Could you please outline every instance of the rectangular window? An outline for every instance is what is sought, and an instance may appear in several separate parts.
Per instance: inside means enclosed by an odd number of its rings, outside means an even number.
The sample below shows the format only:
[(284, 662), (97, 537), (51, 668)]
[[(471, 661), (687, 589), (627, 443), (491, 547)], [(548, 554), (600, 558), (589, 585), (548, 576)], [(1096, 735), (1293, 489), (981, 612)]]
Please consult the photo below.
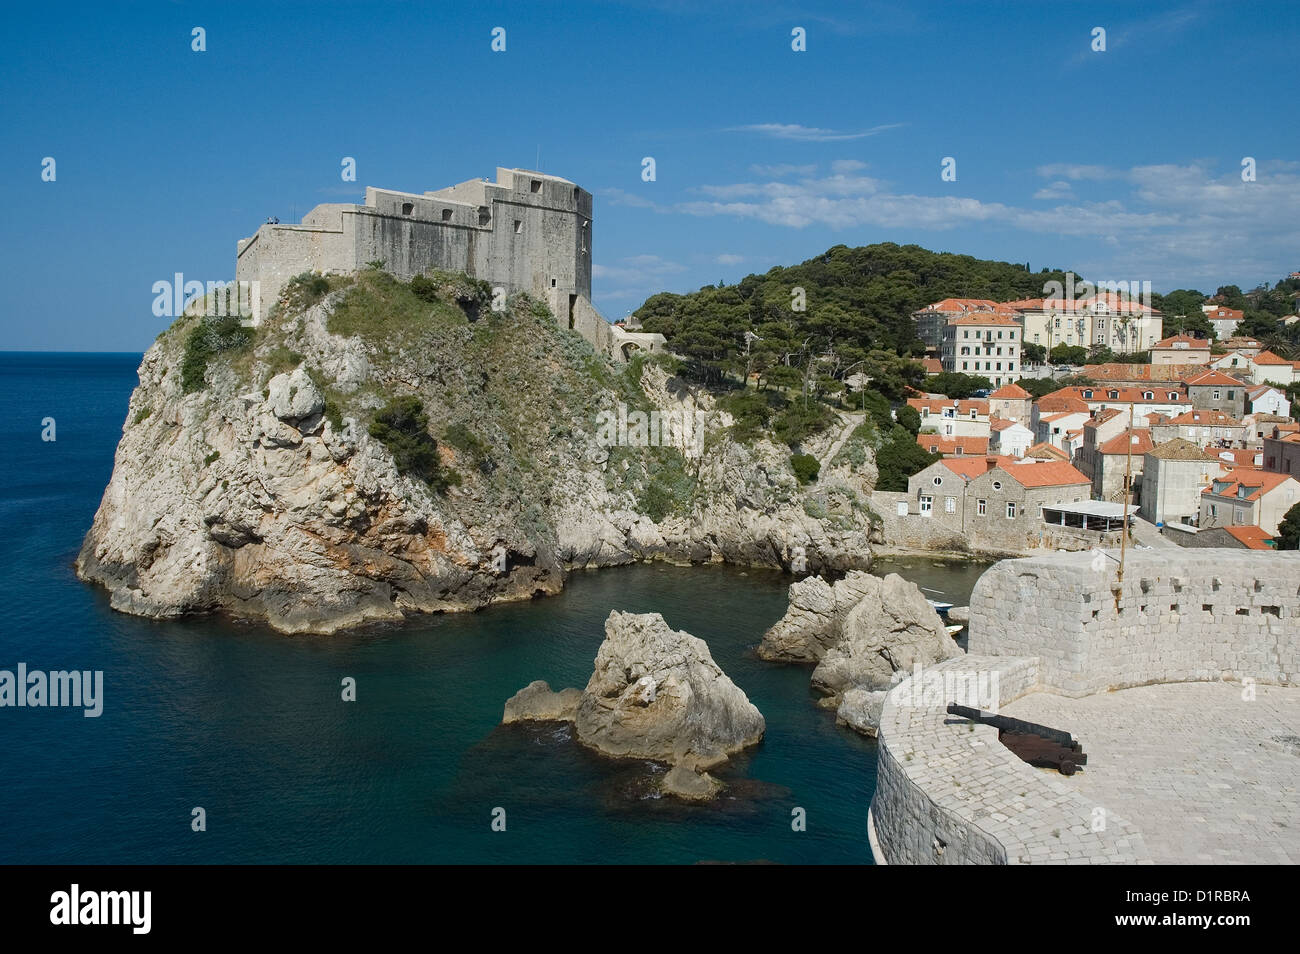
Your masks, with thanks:
[(977, 511), (978, 515), (983, 516), (987, 513), (987, 499), (979, 499), (977, 502)]
[(1006, 515), (1008, 519), (1013, 519), (1016, 515), (1016, 504), (1013, 502), (1008, 502), (1006, 506)]
[(952, 496), (945, 497), (945, 513), (950, 514), (954, 514), (956, 510), (956, 498)]
[(535, 194), (542, 192), (542, 182), (539, 180), (530, 180), (530, 191)]
[(441, 212), (441, 218), (443, 222), (452, 220), (453, 210), (449, 209), (442, 209)]
[(1227, 399), (1231, 401), (1235, 399), (1235, 393), (1232, 389), (1227, 392)]
[(401, 208), (403, 215), (411, 215), (413, 212), (413, 203), (403, 203)]
[(930, 496), (920, 496), (920, 511), (923, 516), (928, 516), (931, 514), (933, 505), (933, 498)]
[(1235, 519), (1237, 524), (1242, 524), (1245, 519), (1245, 513), (1243, 509), (1239, 508), (1235, 508)]
[(1213, 400), (1219, 400), (1221, 395), (1220, 391), (1216, 388), (1213, 392)]
[(514, 220), (514, 230), (515, 234), (521, 234), (523, 230), (522, 226), (523, 226), (522, 220)]

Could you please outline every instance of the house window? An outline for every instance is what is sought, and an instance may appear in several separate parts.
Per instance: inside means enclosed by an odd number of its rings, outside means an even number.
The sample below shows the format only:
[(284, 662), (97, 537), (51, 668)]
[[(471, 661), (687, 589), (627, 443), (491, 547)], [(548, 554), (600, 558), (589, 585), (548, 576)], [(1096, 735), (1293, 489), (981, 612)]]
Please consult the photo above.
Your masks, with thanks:
[(928, 417), (930, 413), (930, 409), (927, 407), (922, 407), (922, 417), (924, 418)]
[(1148, 401), (1153, 400), (1153, 392), (1147, 391), (1143, 393), (1143, 399)]
[(1213, 399), (1217, 401), (1221, 398), (1221, 393), (1217, 388), (1213, 392)]
[(408, 202), (402, 204), (401, 211), (401, 215), (409, 215), (413, 214), (413, 203)]
[(987, 503), (986, 499), (979, 499), (977, 502), (977, 511), (978, 515), (983, 516), (987, 514)]
[(977, 409), (973, 408), (969, 411), (969, 416), (970, 420), (975, 421), (977, 418)]
[(1175, 392), (1168, 392), (1168, 397), (1171, 401), (1178, 399), (1178, 394)]
[(1016, 515), (1016, 504), (1013, 502), (1008, 502), (1006, 506), (1006, 517), (1009, 519), (1014, 519)]
[(539, 180), (530, 180), (530, 191), (535, 194), (542, 192), (542, 182)]
[(1120, 393), (1116, 390), (1112, 390), (1108, 392), (1108, 397), (1111, 399), (1118, 399)]
[(550, 284), (552, 288), (558, 287), (557, 286), (557, 279), (553, 277), (552, 277), (550, 281)]
[(938, 446), (933, 444), (929, 448), (929, 453), (938, 453)]
[(956, 498), (952, 496), (947, 496), (945, 499), (945, 513), (950, 514), (954, 514), (956, 510)]
[(1082, 392), (1084, 400), (1091, 400), (1093, 396), (1093, 390), (1085, 390)]
[(1245, 514), (1242, 508), (1235, 508), (1235, 520), (1238, 525), (1242, 524), (1245, 519)]
[(967, 370), (968, 366), (968, 362), (963, 361), (962, 363), (962, 367), (963, 371)]
[(963, 445), (956, 445), (956, 456), (963, 456), (964, 452)]
[(920, 513), (924, 516), (928, 516), (931, 514), (933, 507), (933, 498), (930, 496), (920, 496)]
[(1227, 399), (1231, 401), (1235, 399), (1235, 393), (1232, 389), (1227, 392)]
[(521, 234), (523, 230), (522, 226), (523, 226), (522, 220), (514, 220), (514, 230), (515, 234)]

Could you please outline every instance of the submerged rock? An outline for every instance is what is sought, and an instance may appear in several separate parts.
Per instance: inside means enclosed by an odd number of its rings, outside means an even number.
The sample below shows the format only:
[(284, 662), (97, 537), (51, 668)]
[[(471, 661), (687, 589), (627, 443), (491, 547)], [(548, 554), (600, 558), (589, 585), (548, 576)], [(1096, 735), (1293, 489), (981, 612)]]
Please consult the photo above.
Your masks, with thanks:
[(575, 688), (566, 689), (560, 692), (553, 692), (548, 683), (542, 680), (536, 680), (518, 692), (505, 703), (502, 724), (526, 721), (573, 721), (582, 695), (581, 691)]
[(636, 614), (614, 611), (606, 621), (606, 637), (597, 653), (593, 674), (584, 690), (568, 689), (555, 694), (545, 682), (535, 681), (507, 701), (503, 723), (541, 718), (573, 721), (578, 742), (610, 757), (646, 759), (673, 765), (660, 783), (662, 792), (691, 800), (706, 800), (716, 795), (723, 785), (704, 771), (724, 763), (733, 754), (762, 740), (766, 720), (738, 686), (716, 665), (705, 642), (685, 632), (672, 630), (658, 613)]

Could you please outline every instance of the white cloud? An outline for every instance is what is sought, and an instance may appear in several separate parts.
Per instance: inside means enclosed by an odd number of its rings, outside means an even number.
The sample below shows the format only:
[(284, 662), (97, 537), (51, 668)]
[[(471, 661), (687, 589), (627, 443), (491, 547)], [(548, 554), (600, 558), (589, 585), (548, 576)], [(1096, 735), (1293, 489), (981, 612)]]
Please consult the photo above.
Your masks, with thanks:
[(1062, 180), (1057, 180), (1050, 183), (1043, 188), (1036, 191), (1033, 195), (1033, 199), (1061, 199), (1073, 197), (1072, 187), (1069, 182)]
[[(1259, 280), (1294, 269), (1294, 223), (1300, 215), (1300, 162), (1272, 160), (1258, 162), (1257, 182), (1242, 183), (1237, 167), (1218, 175), (1206, 164), (1140, 166), (1127, 169), (1065, 164), (1042, 167), (1039, 172), (1052, 180), (1034, 198), (1058, 203), (1047, 208), (1020, 206), (952, 195), (932, 196), (892, 192), (885, 182), (849, 171), (788, 181), (761, 181), (699, 186), (695, 191), (704, 198), (679, 203), (666, 210), (697, 216), (745, 219), (786, 227), (864, 228), (944, 231), (978, 226), (1023, 232), (1022, 246), (1033, 247), (1036, 235), (1068, 236), (1097, 244), (1096, 274), (1114, 274), (1161, 282), (1185, 282), (1197, 276), (1226, 281), (1225, 276), (1253, 276)], [(1112, 197), (1093, 202), (1074, 198), (1070, 181), (1107, 181)]]
[(809, 142), (824, 142), (854, 140), (873, 136), (887, 130), (900, 127), (901, 123), (879, 125), (864, 131), (850, 132), (792, 124), (765, 123), (733, 127), (727, 131), (756, 133), (773, 138)]
[(757, 175), (778, 178), (794, 174), (803, 175), (811, 175), (815, 173), (817, 168), (815, 164), (800, 165), (786, 164), (774, 164), (770, 165), (756, 164), (750, 166), (750, 171)]
[(857, 160), (849, 159), (833, 160), (831, 166), (831, 171), (836, 174), (846, 174), (862, 170), (867, 167), (867, 163)]
[(724, 253), (716, 256), (713, 260), (715, 264), (726, 265), (736, 265), (741, 264), (744, 260), (743, 256), (735, 254)]

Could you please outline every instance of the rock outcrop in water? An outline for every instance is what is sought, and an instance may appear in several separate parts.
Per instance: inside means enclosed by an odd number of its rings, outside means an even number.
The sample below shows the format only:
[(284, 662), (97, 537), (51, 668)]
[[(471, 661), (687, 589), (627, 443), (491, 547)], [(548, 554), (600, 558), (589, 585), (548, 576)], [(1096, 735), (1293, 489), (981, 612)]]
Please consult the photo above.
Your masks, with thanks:
[[(787, 567), (800, 558), (812, 569), (866, 567), (871, 516), (860, 469), (826, 468), (816, 485), (801, 487), (791, 469), (789, 448), (765, 440), (733, 441), (725, 412), (654, 362), (636, 361), (619, 371), (522, 295), (503, 313), (465, 305), (463, 287), (444, 288), (436, 301), (376, 270), (331, 279), (323, 298), (291, 282), (284, 299), (259, 328), (240, 331), (188, 315), (159, 337), (143, 358), (109, 485), (75, 564), (80, 577), (105, 585), (117, 610), (159, 618), (218, 610), (266, 621), (284, 632), (330, 632), (373, 620), (396, 620), (411, 614), (469, 609), (558, 592), (570, 569), (658, 559)], [(394, 448), (371, 434), (377, 413), (395, 399), (418, 399), (447, 484), (437, 487), (402, 465)], [(702, 454), (683, 454), (678, 447), (647, 446), (601, 445), (600, 415), (657, 411), (662, 421), (703, 414)], [(823, 454), (840, 431), (834, 428), (802, 449)]]
[(673, 765), (660, 784), (666, 793), (697, 801), (713, 797), (722, 786), (706, 772), (763, 738), (765, 718), (714, 661), (705, 642), (685, 632), (672, 630), (658, 613), (634, 614), (614, 611), (606, 621), (606, 637), (597, 653), (593, 674), (584, 690), (569, 689), (554, 694), (545, 682), (535, 681), (507, 701), (503, 723), (537, 718), (573, 722), (578, 742), (610, 757), (655, 760)]
[(939, 616), (916, 585), (893, 573), (883, 578), (855, 570), (831, 586), (815, 576), (791, 585), (790, 606), (785, 616), (766, 633), (759, 648), (760, 657), (776, 661), (816, 663), (811, 679), (812, 687), (824, 696), (822, 705), (837, 708), (840, 721), (873, 736), (884, 692), (917, 664), (924, 667), (960, 654)]

